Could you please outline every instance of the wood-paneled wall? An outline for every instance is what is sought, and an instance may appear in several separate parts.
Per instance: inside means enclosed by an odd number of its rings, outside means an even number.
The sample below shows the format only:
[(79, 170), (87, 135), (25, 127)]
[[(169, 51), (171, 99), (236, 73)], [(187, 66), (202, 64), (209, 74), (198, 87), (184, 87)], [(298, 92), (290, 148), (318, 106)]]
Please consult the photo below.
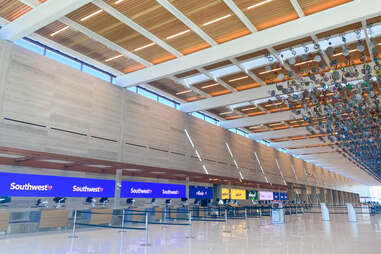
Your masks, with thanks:
[[(254, 154), (257, 152), (267, 179), (274, 184), (284, 184), (284, 181), (302, 184), (318, 185), (332, 188), (352, 184), (351, 180), (342, 177), (338, 178), (332, 173), (311, 165), (306, 166), (304, 162), (266, 146), (174, 109), (106, 82), (45, 57), (6, 42), (0, 41), (0, 55), (2, 60), (0, 64), (0, 145), (10, 147), (124, 162), (203, 173), (204, 171), (185, 133), (187, 129), (210, 174), (240, 178), (233, 161), (235, 159), (245, 179), (262, 182), (266, 181)], [(306, 176), (304, 168), (320, 179), (317, 180)], [(274, 159), (277, 158), (284, 176), (284, 180)], [(231, 148), (233, 159), (229, 153), (226, 144)], [(294, 165), (295, 173), (291, 166)]]

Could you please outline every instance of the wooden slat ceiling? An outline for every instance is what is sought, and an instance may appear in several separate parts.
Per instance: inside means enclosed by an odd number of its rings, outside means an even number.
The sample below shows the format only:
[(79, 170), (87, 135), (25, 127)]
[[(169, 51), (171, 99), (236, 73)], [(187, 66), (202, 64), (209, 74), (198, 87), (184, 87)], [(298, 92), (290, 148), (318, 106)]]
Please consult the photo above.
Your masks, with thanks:
[(309, 15), (318, 12), (337, 6), (343, 4), (353, 1), (354, 0), (298, 0), (299, 4), (301, 7), (305, 15)]
[(20, 17), (32, 9), (28, 6), (16, 0), (0, 0), (0, 17), (1, 17), (9, 21), (12, 21)]

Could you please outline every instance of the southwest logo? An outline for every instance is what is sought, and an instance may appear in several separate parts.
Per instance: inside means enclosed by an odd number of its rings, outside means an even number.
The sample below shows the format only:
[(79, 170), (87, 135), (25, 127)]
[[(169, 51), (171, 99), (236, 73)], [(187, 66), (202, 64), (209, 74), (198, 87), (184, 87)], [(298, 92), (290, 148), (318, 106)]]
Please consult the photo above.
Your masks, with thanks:
[(53, 186), (51, 185), (45, 184), (47, 185), (34, 185), (29, 183), (23, 184), (18, 184), (14, 182), (13, 181), (10, 185), (10, 190), (23, 191), (48, 191), (52, 190)]
[(134, 189), (133, 186), (130, 190), (130, 193), (133, 194), (151, 194), (152, 192), (152, 190), (150, 189), (140, 189), (142, 188)]
[(83, 186), (81, 187), (74, 185), (73, 188), (73, 192), (92, 192), (96, 193), (103, 192), (104, 188), (100, 187), (91, 187), (91, 188), (87, 186)]

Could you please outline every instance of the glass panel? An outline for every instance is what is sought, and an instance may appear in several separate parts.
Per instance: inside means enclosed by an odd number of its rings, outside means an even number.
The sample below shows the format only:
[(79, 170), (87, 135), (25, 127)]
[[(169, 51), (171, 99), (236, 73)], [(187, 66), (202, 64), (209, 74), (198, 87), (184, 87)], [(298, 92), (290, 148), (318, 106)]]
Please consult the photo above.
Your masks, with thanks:
[(111, 77), (110, 75), (94, 69), (93, 68), (86, 65), (84, 65), (82, 71), (89, 74), (101, 79), (105, 80), (105, 81), (109, 82), (111, 81)]
[(144, 96), (153, 100), (157, 101), (157, 96), (154, 94), (150, 92), (140, 88), (138, 88), (138, 93)]
[(201, 119), (204, 120), (204, 115), (203, 115), (199, 113), (195, 112), (194, 111), (193, 116)]
[[(136, 89), (138, 88), (134, 87), (128, 87), (127, 90), (131, 91), (136, 93), (137, 92)], [(115, 79), (114, 78), (114, 80), (115, 80)]]
[(175, 104), (171, 101), (163, 97), (159, 97), (158, 100), (160, 103), (164, 104), (173, 108), (175, 108)]
[(16, 40), (15, 44), (22, 47), (37, 53), (43, 55), (44, 53), (44, 48), (28, 41), (22, 39), (17, 41)]
[(64, 64), (72, 67), (76, 69), (81, 70), (81, 63), (78, 62), (64, 56), (60, 54), (58, 54), (49, 50), (46, 51), (46, 56), (58, 62), (60, 62)]

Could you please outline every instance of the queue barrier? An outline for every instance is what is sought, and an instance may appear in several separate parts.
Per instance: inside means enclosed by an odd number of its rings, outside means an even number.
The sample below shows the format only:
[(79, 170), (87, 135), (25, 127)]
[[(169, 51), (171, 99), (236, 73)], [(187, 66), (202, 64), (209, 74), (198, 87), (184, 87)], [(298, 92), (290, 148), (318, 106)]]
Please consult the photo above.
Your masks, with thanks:
[(9, 212), (4, 210), (0, 210), (0, 232), (7, 232), (9, 223)]

